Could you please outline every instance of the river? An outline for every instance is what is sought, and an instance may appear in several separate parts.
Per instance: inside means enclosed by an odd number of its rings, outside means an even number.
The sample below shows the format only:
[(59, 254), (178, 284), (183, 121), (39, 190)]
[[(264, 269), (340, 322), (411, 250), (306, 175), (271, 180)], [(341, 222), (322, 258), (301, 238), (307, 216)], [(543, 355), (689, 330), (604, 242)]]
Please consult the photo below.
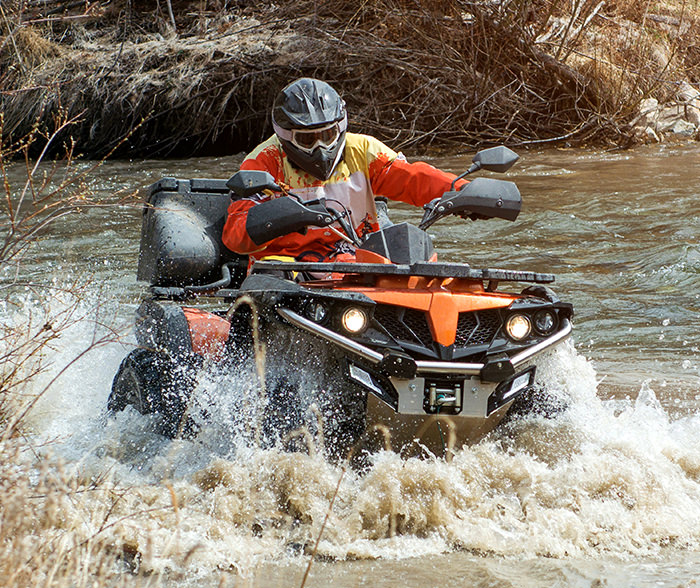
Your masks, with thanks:
[[(518, 183), (525, 203), (518, 221), (443, 222), (430, 228), (442, 260), (466, 261), (474, 267), (494, 267), (555, 273), (557, 294), (575, 306), (574, 339), (546, 368), (572, 402), (568, 410), (552, 419), (529, 418), (458, 452), (454, 459), (405, 459), (393, 453), (377, 453), (366, 472), (343, 471), (319, 458), (242, 448), (224, 410), (214, 421), (219, 425), (195, 440), (169, 442), (149, 432), (147, 418), (128, 411), (109, 419), (104, 414), (112, 376), (134, 342), (130, 326), (144, 288), (135, 279), (140, 227), (139, 207), (132, 204), (90, 210), (57, 223), (23, 262), (22, 278), (51, 288), (26, 288), (0, 305), (0, 317), (6, 325), (41, 315), (40, 299), (54, 315), (77, 304), (60, 337), (52, 343), (48, 369), (32, 386), (37, 393), (70, 363), (42, 397), (30, 417), (33, 443), (60, 457), (85, 480), (104, 479), (130, 492), (128, 520), (110, 540), (130, 543), (140, 554), (140, 566), (174, 586), (300, 586), (309, 557), (303, 549), (317, 537), (336, 487), (338, 492), (306, 586), (466, 586), (491, 587), (690, 586), (700, 575), (700, 338), (697, 331), (700, 290), (700, 144), (676, 144), (609, 152), (570, 150), (521, 151), (521, 159), (507, 177)], [(108, 203), (116, 202), (115, 190), (140, 188), (165, 175), (185, 177), (227, 177), (238, 168), (235, 157), (161, 161), (118, 161), (106, 163), (89, 177), (90, 187)], [(470, 154), (429, 159), (439, 167), (458, 172), (469, 166)], [(141, 515), (154, 505), (173, 503), (168, 485), (178, 497), (176, 512), (159, 516)], [(390, 203), (393, 220), (419, 219), (420, 211)], [(16, 184), (23, 171), (15, 167), (7, 178)], [(70, 362), (102, 337), (105, 342)], [(208, 380), (221, 386), (213, 369)]]

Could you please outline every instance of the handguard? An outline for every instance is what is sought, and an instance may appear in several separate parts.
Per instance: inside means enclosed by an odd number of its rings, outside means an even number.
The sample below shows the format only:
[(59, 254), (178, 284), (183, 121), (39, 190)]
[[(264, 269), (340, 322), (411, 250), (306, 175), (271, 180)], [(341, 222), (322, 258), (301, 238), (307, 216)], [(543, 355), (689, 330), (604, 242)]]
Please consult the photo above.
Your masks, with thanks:
[(258, 246), (274, 239), (293, 232), (300, 232), (309, 226), (328, 226), (334, 221), (333, 216), (321, 205), (306, 206), (287, 196), (281, 196), (252, 206), (247, 213), (246, 230), (249, 237)]
[(424, 207), (425, 212), (419, 228), (426, 229), (439, 219), (450, 214), (465, 215), (474, 215), (478, 218), (500, 218), (512, 221), (516, 219), (521, 209), (522, 199), (519, 191), (514, 182), (482, 177), (473, 180), (459, 190), (445, 192), (441, 198), (432, 201)]

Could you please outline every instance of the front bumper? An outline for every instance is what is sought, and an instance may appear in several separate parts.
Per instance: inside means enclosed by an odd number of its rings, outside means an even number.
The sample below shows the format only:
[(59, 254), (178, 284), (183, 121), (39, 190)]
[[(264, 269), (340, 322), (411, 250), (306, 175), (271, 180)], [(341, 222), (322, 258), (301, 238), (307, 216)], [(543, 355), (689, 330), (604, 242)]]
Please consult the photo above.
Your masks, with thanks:
[[(546, 339), (509, 357), (505, 354), (490, 358), (484, 363), (415, 360), (403, 354), (382, 354), (336, 332), (322, 326), (286, 308), (277, 308), (279, 315), (290, 324), (327, 341), (349, 353), (350, 377), (365, 387), (401, 414), (428, 414), (438, 412), (442, 409), (448, 413), (485, 417), (516, 397), (533, 383), (534, 373), (531, 363), (536, 356), (560, 343), (570, 336), (572, 329), (571, 321), (564, 319), (559, 330)], [(381, 372), (391, 383), (398, 395), (398, 401), (386, 393), (377, 372)]]
[[(431, 374), (478, 376), (485, 381), (500, 382), (510, 377), (522, 366), (541, 353), (569, 337), (572, 330), (572, 324), (568, 319), (564, 319), (560, 329), (548, 338), (510, 357), (502, 356), (486, 363), (475, 363), (415, 360), (416, 375)], [(278, 313), (289, 323), (330, 342), (364, 360), (376, 365), (385, 363), (385, 356), (332, 330), (326, 328), (286, 308), (278, 308)]]

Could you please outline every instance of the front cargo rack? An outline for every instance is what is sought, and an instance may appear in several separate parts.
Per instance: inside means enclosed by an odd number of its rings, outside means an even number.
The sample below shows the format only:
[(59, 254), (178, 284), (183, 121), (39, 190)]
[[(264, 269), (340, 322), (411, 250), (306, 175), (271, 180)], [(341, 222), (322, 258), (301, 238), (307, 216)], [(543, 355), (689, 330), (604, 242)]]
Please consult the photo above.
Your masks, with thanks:
[(555, 279), (553, 274), (501, 269), (473, 269), (468, 264), (460, 263), (447, 263), (421, 262), (410, 264), (392, 264), (341, 262), (333, 263), (268, 261), (258, 261), (253, 265), (251, 273), (285, 272), (296, 272), (376, 275), (413, 276), (433, 278), (455, 278), (492, 281), (500, 281), (523, 282), (545, 284), (553, 283)]

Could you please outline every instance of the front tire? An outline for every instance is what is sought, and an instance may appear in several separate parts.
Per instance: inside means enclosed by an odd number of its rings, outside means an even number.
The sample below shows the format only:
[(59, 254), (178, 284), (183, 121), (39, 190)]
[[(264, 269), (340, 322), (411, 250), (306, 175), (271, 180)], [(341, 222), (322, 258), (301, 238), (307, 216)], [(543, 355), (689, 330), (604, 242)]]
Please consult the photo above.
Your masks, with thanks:
[[(327, 345), (314, 340), (302, 339), (293, 330), (289, 333), (293, 343), (285, 346), (279, 330), (277, 334), (280, 338), (269, 346), (268, 357), (274, 358), (267, 365), (266, 396), (262, 409), (262, 435), (263, 445), (268, 447), (280, 442), (281, 449), (289, 451), (305, 449), (304, 437), (294, 433), (305, 429), (322, 445), (328, 457), (334, 461), (339, 461), (345, 458), (363, 436), (366, 424), (367, 392), (348, 377), (346, 361), (341, 354)], [(291, 444), (285, 441), (293, 437)]]
[(155, 414), (161, 416), (157, 432), (171, 438), (179, 437), (183, 431), (188, 431), (187, 423), (183, 422), (189, 398), (195, 383), (192, 371), (188, 366), (179, 366), (163, 353), (141, 348), (130, 352), (122, 362), (113, 381), (112, 388), (107, 404), (108, 410), (112, 412), (122, 411), (129, 405), (142, 414)]

